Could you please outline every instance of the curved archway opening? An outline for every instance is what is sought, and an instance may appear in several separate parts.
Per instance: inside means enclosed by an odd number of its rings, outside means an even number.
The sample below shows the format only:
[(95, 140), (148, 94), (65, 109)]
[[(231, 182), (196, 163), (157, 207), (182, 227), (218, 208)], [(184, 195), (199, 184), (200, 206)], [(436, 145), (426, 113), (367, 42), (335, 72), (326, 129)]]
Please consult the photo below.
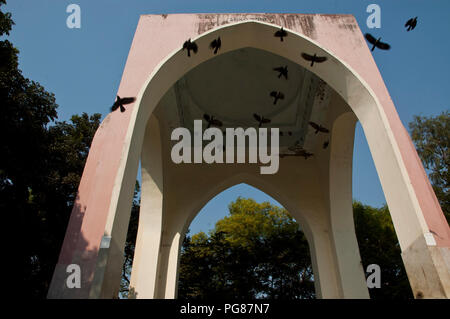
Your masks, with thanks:
[(278, 201), (266, 193), (246, 183), (242, 183), (226, 189), (207, 202), (194, 219), (190, 225), (181, 249), (178, 285), (178, 298), (189, 299), (219, 298), (224, 299), (246, 298), (279, 299), (308, 299), (315, 298), (314, 278), (308, 242), (298, 223)]

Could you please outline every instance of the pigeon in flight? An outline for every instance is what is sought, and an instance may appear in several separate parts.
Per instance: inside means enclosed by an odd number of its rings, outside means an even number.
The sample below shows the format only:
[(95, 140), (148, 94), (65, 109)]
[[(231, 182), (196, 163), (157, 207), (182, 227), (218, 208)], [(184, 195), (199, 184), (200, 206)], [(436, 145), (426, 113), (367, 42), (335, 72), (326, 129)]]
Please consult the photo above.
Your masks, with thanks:
[(309, 122), (310, 125), (316, 130), (315, 133), (316, 135), (319, 131), (325, 133), (329, 133), (329, 130), (324, 127), (313, 122)]
[(186, 49), (188, 53), (188, 57), (190, 57), (190, 53), (191, 49), (194, 53), (197, 53), (198, 49), (198, 47), (196, 43), (195, 42), (191, 42), (191, 39), (186, 40), (183, 45), (183, 50), (185, 50)]
[(300, 156), (305, 158), (306, 159), (307, 159), (315, 154), (311, 153), (310, 153), (302, 148), (298, 145), (296, 144), (295, 146), (287, 148), (294, 153), (280, 154), (281, 159), (282, 158), (286, 156)]
[(111, 112), (112, 112), (116, 110), (120, 107), (120, 111), (122, 112), (126, 112), (125, 111), (124, 105), (130, 104), (134, 102), (136, 100), (134, 97), (130, 97), (120, 98), (120, 96), (117, 96), (117, 99), (111, 108)]
[(207, 129), (208, 127), (209, 129), (211, 125), (214, 126), (218, 127), (222, 127), (222, 125), (223, 125), (221, 121), (214, 118), (214, 116), (211, 116), (207, 114), (204, 114), (204, 118), (208, 123)]
[(284, 99), (284, 94), (281, 92), (272, 91), (270, 94), (270, 96), (274, 98), (274, 103), (272, 104), (276, 105), (277, 101), (280, 99)]
[(326, 61), (327, 59), (326, 57), (322, 57), (318, 56), (315, 54), (312, 56), (308, 54), (303, 52), (302, 54), (301, 54), (304, 59), (308, 61), (311, 61), (311, 65), (309, 66), (313, 67), (314, 63), (321, 63)]
[(406, 22), (405, 27), (407, 27), (407, 31), (413, 30), (416, 27), (417, 23), (417, 17), (413, 18), (411, 18)]
[(288, 77), (288, 67), (286, 66), (283, 67), (281, 66), (279, 67), (273, 68), (273, 70), (279, 72), (278, 78), (281, 78), (283, 75), (287, 81)]
[(280, 38), (281, 42), (283, 42), (283, 38), (288, 36), (287, 32), (282, 28), (284, 27), (281, 27), (281, 29), (275, 32), (274, 36)]
[(213, 40), (210, 44), (210, 49), (214, 49), (214, 54), (217, 54), (218, 51), (221, 47), (221, 39), (219, 36), (218, 38)]
[(267, 124), (271, 122), (271, 120), (269, 119), (264, 118), (264, 117), (259, 115), (255, 113), (254, 112), (253, 116), (255, 119), (255, 120), (259, 122), (259, 127), (263, 126), (261, 125), (263, 124)]
[(381, 41), (381, 37), (377, 39), (374, 38), (371, 34), (367, 33), (365, 35), (366, 40), (373, 45), (371, 49), (371, 51), (374, 51), (375, 48), (378, 48), (384, 50), (388, 50), (390, 49), (390, 45)]

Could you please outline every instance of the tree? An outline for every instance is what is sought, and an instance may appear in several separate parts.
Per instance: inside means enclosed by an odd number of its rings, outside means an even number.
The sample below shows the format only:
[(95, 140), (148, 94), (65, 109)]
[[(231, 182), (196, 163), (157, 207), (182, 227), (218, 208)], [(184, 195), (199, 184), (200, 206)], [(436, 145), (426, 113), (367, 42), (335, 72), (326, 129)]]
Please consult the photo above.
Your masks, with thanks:
[(433, 188), (441, 206), (448, 223), (450, 223), (450, 194), (449, 190), (450, 184), (450, 175), (449, 171), (450, 161), (450, 115), (449, 111), (445, 111), (435, 117), (429, 117), (415, 116), (413, 121), (409, 125), (412, 138), (415, 144), (419, 155), (425, 167), (428, 171)]
[[(314, 298), (315, 294), (313, 282), (313, 276), (307, 241), (296, 222), (288, 214), (285, 210), (267, 203), (258, 204), (254, 200), (239, 198), (229, 205), (230, 214), (217, 222), (215, 227), (208, 235), (202, 232), (191, 236), (187, 235), (183, 243), (181, 255), (179, 281), (179, 298), (194, 299), (217, 298), (219, 299), (272, 298), (294, 299), (299, 298)], [(368, 289), (372, 299), (404, 299), (413, 297), (401, 257), (401, 253), (389, 212), (387, 207), (375, 208), (354, 201), (353, 207), (356, 233), (364, 270), (371, 264), (380, 265), (382, 288)]]
[(289, 299), (314, 297), (314, 286), (307, 242), (296, 221), (283, 209), (266, 202), (260, 204), (251, 199), (239, 198), (229, 205), (230, 215), (217, 222), (215, 228), (207, 235), (203, 233), (196, 234), (191, 239), (188, 235), (184, 241), (180, 264), (179, 294), (180, 298), (217, 298), (224, 299), (237, 298), (241, 299), (256, 298), (284, 298)]
[(127, 234), (125, 246), (123, 267), (122, 268), (122, 274), (119, 292), (119, 297), (123, 299), (129, 297), (129, 290), (131, 271), (133, 260), (138, 228), (139, 223), (140, 201), (140, 186), (138, 181), (136, 181), (135, 186), (133, 202)]
[(375, 288), (369, 289), (371, 299), (402, 299), (413, 298), (412, 293), (406, 273), (401, 256), (401, 251), (387, 205), (380, 208), (374, 208), (354, 201), (353, 205), (355, 228), (363, 267), (366, 271), (368, 265), (373, 264), (380, 266), (381, 272), (381, 288)]

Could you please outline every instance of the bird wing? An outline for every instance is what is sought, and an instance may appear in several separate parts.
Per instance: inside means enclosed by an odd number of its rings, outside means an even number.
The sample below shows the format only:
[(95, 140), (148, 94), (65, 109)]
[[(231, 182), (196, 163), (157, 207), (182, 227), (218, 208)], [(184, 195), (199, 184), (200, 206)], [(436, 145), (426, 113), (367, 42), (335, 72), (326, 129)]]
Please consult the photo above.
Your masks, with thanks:
[(277, 96), (277, 92), (276, 91), (272, 91), (270, 94), (270, 96), (276, 98)]
[(189, 49), (188, 48), (190, 42), (189, 41), (185, 41), (183, 45), (183, 50), (185, 49)]
[(372, 44), (375, 44), (377, 40), (371, 35), (372, 34), (367, 33), (365, 35), (366, 40)]
[(217, 47), (217, 40), (216, 39), (214, 40), (210, 43), (210, 48), (213, 49)]
[(197, 54), (198, 48), (197, 44), (193, 42), (191, 45), (191, 47), (195, 54), (196, 52)]
[(275, 71), (282, 72), (284, 72), (284, 68), (282, 67), (277, 67), (272, 69)]
[(313, 122), (309, 122), (310, 125), (315, 129), (319, 129), (319, 125)]
[(214, 119), (213, 121), (212, 119), (212, 124), (216, 126), (221, 127), (223, 126), (223, 124), (220, 120)]
[(411, 17), (407, 22), (406, 21), (405, 27), (410, 26), (412, 24), (413, 20)]
[(259, 122), (261, 121), (261, 117), (255, 113), (254, 115), (253, 113), (254, 118)]
[(129, 104), (135, 102), (136, 98), (132, 97), (126, 97), (122, 99), (121, 100), (122, 104), (127, 105), (125, 104)]
[(386, 43), (380, 42), (377, 45), (377, 47), (384, 50), (388, 50), (390, 49), (390, 45)]
[(321, 63), (327, 60), (327, 57), (316, 57), (315, 61), (319, 63)]
[(308, 54), (303, 52), (302, 54), (301, 52), (301, 55), (304, 59), (308, 61), (312, 61), (313, 58), (314, 57)]
[(204, 114), (203, 117), (208, 123), (210, 120), (210, 116), (208, 114)]

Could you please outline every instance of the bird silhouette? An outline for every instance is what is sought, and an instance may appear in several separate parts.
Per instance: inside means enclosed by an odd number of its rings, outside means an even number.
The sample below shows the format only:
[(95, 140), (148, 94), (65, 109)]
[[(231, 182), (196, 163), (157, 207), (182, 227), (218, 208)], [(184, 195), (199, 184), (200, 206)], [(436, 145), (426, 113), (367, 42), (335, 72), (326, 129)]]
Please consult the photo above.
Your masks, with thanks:
[(281, 29), (275, 32), (274, 36), (280, 38), (281, 42), (283, 42), (283, 38), (288, 36), (287, 32), (282, 28), (284, 27), (281, 27)]
[(416, 27), (417, 23), (417, 17), (413, 18), (411, 18), (406, 22), (405, 27), (407, 27), (407, 31), (413, 30)]
[(314, 154), (307, 151), (302, 148), (298, 142), (293, 146), (289, 147), (288, 146), (288, 150), (292, 152), (294, 153), (292, 153), (280, 154), (280, 157), (291, 156), (300, 156), (305, 158), (306, 159), (309, 157), (313, 156)]
[(130, 104), (134, 102), (136, 100), (134, 97), (130, 97), (120, 98), (121, 97), (117, 95), (117, 98), (115, 102), (111, 107), (111, 112), (115, 111), (116, 110), (120, 107), (121, 112), (125, 112), (124, 104), (125, 105)]
[(208, 124), (207, 128), (210, 128), (211, 125), (214, 126), (218, 127), (222, 127), (223, 125), (223, 123), (219, 120), (215, 119), (214, 116), (211, 116), (207, 114), (205, 114), (203, 115), (204, 119), (208, 122)]
[(390, 45), (381, 41), (381, 37), (377, 39), (371, 35), (372, 34), (367, 33), (365, 35), (366, 40), (373, 45), (371, 49), (371, 51), (374, 51), (375, 48), (378, 48), (384, 50), (388, 50), (390, 49)]
[(314, 154), (312, 153), (310, 153), (306, 151), (303, 151), (305, 152), (301, 152), (303, 153), (298, 155), (301, 156), (305, 158), (305, 160), (312, 156), (314, 156)]
[(259, 127), (263, 126), (261, 125), (263, 124), (267, 124), (271, 122), (271, 120), (269, 119), (264, 118), (264, 117), (259, 115), (255, 113), (254, 112), (253, 116), (255, 119), (255, 120), (259, 122)]
[(185, 50), (186, 49), (188, 53), (188, 57), (192, 56), (190, 54), (191, 49), (194, 53), (197, 53), (198, 49), (198, 47), (196, 43), (195, 42), (191, 42), (191, 39), (186, 40), (183, 45), (183, 50)]
[(286, 66), (283, 67), (281, 66), (279, 67), (273, 68), (273, 70), (279, 72), (278, 78), (281, 78), (283, 75), (287, 81), (288, 77), (288, 67)]
[(214, 49), (214, 54), (217, 54), (218, 51), (221, 47), (221, 39), (219, 36), (218, 38), (213, 40), (210, 44), (210, 49)]
[(303, 52), (302, 54), (301, 54), (304, 59), (308, 61), (311, 61), (311, 65), (309, 66), (313, 67), (314, 63), (321, 63), (326, 61), (327, 59), (327, 57), (322, 57), (318, 56), (315, 54), (312, 56), (308, 54)]
[(310, 125), (316, 130), (315, 133), (316, 135), (319, 131), (325, 133), (329, 133), (329, 130), (324, 127), (313, 122), (309, 122)]
[(325, 141), (323, 144), (323, 149), (326, 149), (329, 145), (329, 141)]
[(270, 94), (270, 96), (274, 98), (274, 103), (272, 104), (276, 105), (277, 101), (280, 99), (284, 99), (284, 94), (282, 92), (272, 91)]

